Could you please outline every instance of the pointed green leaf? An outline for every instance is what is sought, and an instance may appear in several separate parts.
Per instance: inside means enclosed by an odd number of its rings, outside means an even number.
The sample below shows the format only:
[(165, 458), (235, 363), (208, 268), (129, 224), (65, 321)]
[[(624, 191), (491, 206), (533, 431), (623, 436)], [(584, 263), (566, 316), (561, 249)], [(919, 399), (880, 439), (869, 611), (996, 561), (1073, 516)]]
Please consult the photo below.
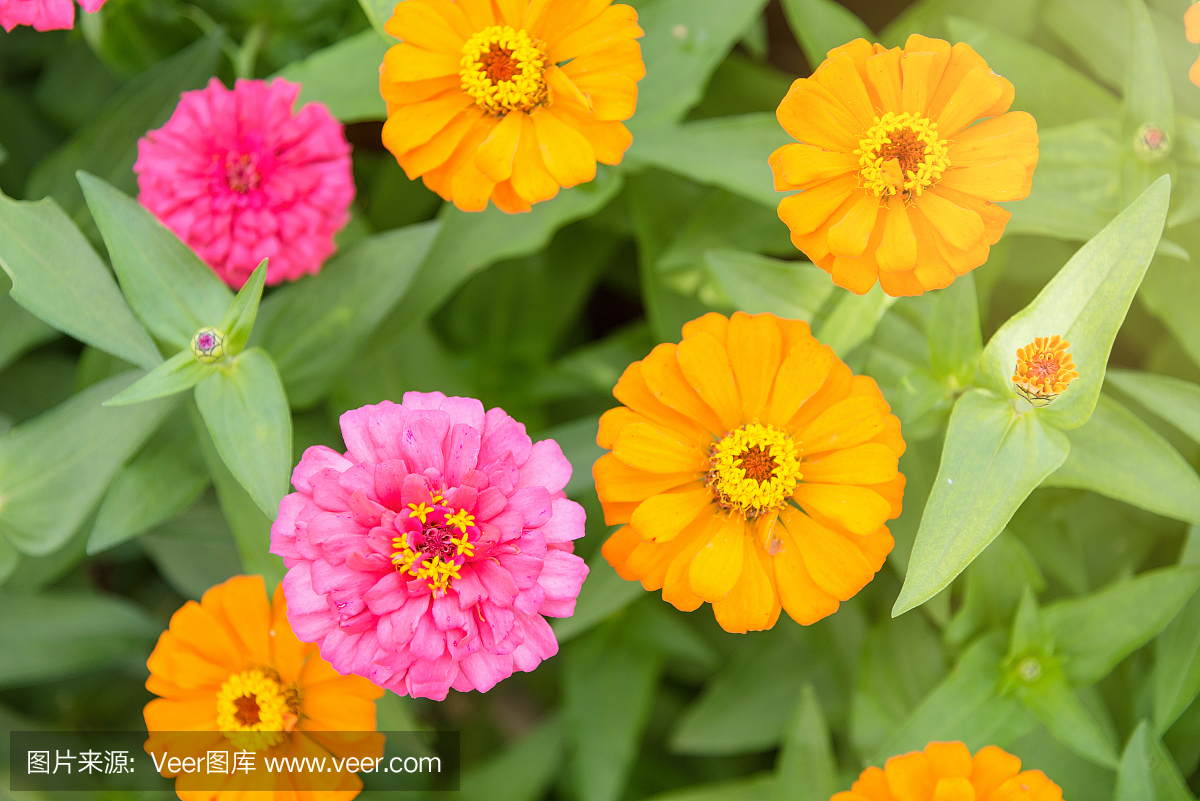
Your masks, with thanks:
[(1114, 801), (1194, 801), (1194, 797), (1170, 753), (1155, 734), (1148, 721), (1142, 720), (1128, 742), (1120, 763)]
[(622, 797), (649, 714), (660, 671), (659, 655), (614, 639), (615, 629), (601, 629), (574, 643), (563, 655), (563, 683), (568, 741), (571, 745), (571, 762), (575, 789), (581, 801), (615, 801)]
[(263, 303), (254, 340), (271, 353), (279, 368), (292, 403), (301, 408), (311, 405), (328, 392), (328, 388), (346, 364), (357, 354), (391, 309), (401, 300), (429, 251), (439, 230), (438, 222), (423, 223), (372, 236), (331, 259), (318, 274), (278, 289)]
[(1124, 87), (1123, 132), (1131, 137), (1143, 123), (1160, 126), (1172, 137), (1175, 132), (1175, 109), (1168, 74), (1161, 55), (1159, 43), (1149, 12), (1143, 0), (1126, 0), (1128, 8), (1127, 24), (1129, 33), (1129, 51), (1132, 55), (1125, 78)]
[(379, 30), (365, 30), (344, 39), (282, 69), (277, 76), (301, 84), (302, 88), (296, 103), (298, 108), (310, 102), (322, 102), (338, 120), (344, 123), (386, 119), (386, 106), (380, 94), (378, 70), (388, 49), (398, 42), (389, 36), (381, 36)]
[(0, 371), (25, 353), (59, 336), (59, 332), (20, 306), (7, 292), (12, 288), (7, 273), (0, 269)]
[[(1154, 670), (1154, 717), (1157, 733), (1165, 733), (1200, 693), (1200, 593), (1189, 599), (1176, 617), (1164, 630), (1157, 642), (1157, 657)], [(1179, 561), (1181, 565), (1200, 565), (1200, 525), (1192, 525), (1184, 550)]]
[(1069, 443), (1064, 433), (1042, 424), (1033, 413), (1018, 414), (1011, 403), (977, 389), (962, 395), (954, 406), (937, 476), (918, 531), (903, 588), (892, 611), (895, 616), (916, 607), (941, 591), (998, 535), (1027, 496), (1068, 457)]
[(121, 406), (139, 403), (176, 394), (192, 387), (215, 372), (216, 366), (200, 364), (190, 350), (182, 350), (115, 396), (105, 401), (104, 406)]
[(897, 299), (887, 295), (879, 285), (875, 285), (864, 295), (857, 295), (848, 291), (840, 292), (833, 309), (816, 330), (817, 339), (832, 348), (837, 355), (844, 358), (852, 351), (871, 337), (884, 315)]
[(1053, 666), (1037, 681), (1024, 689), (1020, 696), (1022, 701), (1038, 718), (1056, 740), (1080, 756), (1099, 765), (1110, 768), (1116, 768), (1119, 761), (1115, 746), (1069, 685), (1059, 666)]
[(281, 558), (270, 553), (270, 532), (272, 519), (265, 514), (231, 472), (218, 451), (204, 419), (196, 405), (192, 404), (189, 409), (196, 435), (215, 490), (221, 511), (233, 536), (244, 573), (262, 575), (268, 587), (274, 587), (283, 577), (286, 571)]
[(20, 553), (11, 545), (10, 545), (5, 537), (0, 536), (0, 586), (2, 586), (17, 568), (21, 557)]
[(266, 352), (252, 347), (218, 368), (217, 372), (196, 386), (195, 400), (217, 451), (232, 474), (246, 490), (259, 508), (272, 520), (277, 516), (280, 502), (288, 490), (292, 461), (292, 433), (291, 416), (286, 395), (274, 363)]
[(193, 504), (208, 485), (209, 477), (190, 421), (182, 409), (163, 426), (136, 457), (119, 472), (109, 487), (101, 504), (87, 543), (87, 554), (94, 554), (133, 538), (181, 514)]
[(837, 764), (831, 746), (829, 729), (813, 686), (807, 683), (801, 691), (799, 704), (786, 732), (776, 765), (776, 798), (780, 801), (828, 801), (838, 790)]
[(645, 32), (640, 44), (647, 75), (638, 84), (637, 112), (628, 125), (632, 129), (639, 132), (678, 121), (700, 100), (709, 77), (731, 48), (758, 17), (767, 0), (746, 0), (734, 3), (723, 0), (660, 0), (644, 7), (639, 13), (639, 24)]
[(126, 297), (141, 321), (157, 338), (180, 349), (189, 347), (194, 333), (202, 327), (217, 325), (232, 301), (233, 294), (193, 251), (132, 198), (97, 177), (81, 172), (78, 177), (93, 217), (103, 236), (115, 271)]
[(1107, 381), (1186, 434), (1200, 444), (1200, 386), (1174, 377), (1121, 369), (1112, 369), (1107, 374)]
[(1012, 661), (1031, 651), (1047, 654), (1053, 653), (1053, 639), (1045, 623), (1042, 613), (1032, 589), (1026, 584), (1013, 624), (1007, 660)]
[(927, 36), (945, 38), (944, 21), (949, 16), (967, 17), (1020, 38), (1028, 39), (1037, 24), (1041, 2), (1037, 0), (1010, 0), (1004, 3), (981, 3), (976, 0), (923, 0), (909, 6), (882, 31), (878, 40), (890, 47), (903, 45), (908, 35), (912, 33), (919, 33)]
[(1087, 596), (1057, 602), (1045, 608), (1044, 614), (1068, 678), (1073, 685), (1081, 686), (1093, 683), (1105, 676), (1125, 657), (1149, 641), (1165, 628), (1200, 586), (1200, 565), (1163, 568), (1142, 573), (1138, 577)]
[(851, 11), (834, 0), (785, 0), (782, 4), (790, 26), (805, 54), (806, 59), (813, 68), (825, 60), (827, 52), (858, 38), (864, 38), (871, 42), (876, 40), (875, 34)]
[(985, 381), (1002, 397), (1017, 397), (1011, 383), (1017, 351), (1037, 338), (1057, 334), (1068, 340), (1080, 376), (1052, 406), (1035, 411), (1036, 416), (1059, 428), (1068, 429), (1082, 425), (1092, 414), (1104, 379), (1105, 369), (1113, 342), (1149, 264), (1163, 228), (1170, 195), (1170, 179), (1166, 176), (1160, 179), (1078, 251), (1027, 307), (1008, 320), (995, 334), (983, 352), (981, 371)]
[(231, 356), (240, 353), (248, 340), (255, 321), (265, 282), (268, 265), (268, 260), (264, 259), (258, 266), (238, 292), (216, 327), (226, 335), (226, 355)]
[(137, 157), (137, 142), (147, 131), (163, 125), (176, 109), (181, 92), (201, 88), (216, 71), (225, 33), (218, 31), (202, 38), (176, 54), (156, 64), (124, 85), (95, 116), (93, 121), (78, 130), (65, 145), (37, 165), (27, 183), (27, 196), (33, 199), (51, 195), (76, 222), (86, 219), (84, 198), (76, 181), (76, 170), (85, 170), (113, 183), (123, 191), (134, 192), (138, 188), (132, 169)]
[(810, 321), (833, 292), (834, 286), (827, 273), (809, 262), (801, 261), (784, 261), (750, 253), (728, 250), (709, 250), (704, 255), (704, 262), (721, 287), (741, 310), (753, 314), (768, 312), (786, 318)]
[(773, 113), (752, 113), (695, 121), (638, 132), (626, 158), (667, 169), (700, 183), (718, 186), (772, 208), (786, 195), (775, 191), (768, 158), (778, 147), (794, 141), (783, 129)]
[(1039, 47), (996, 29), (969, 19), (951, 16), (945, 20), (950, 40), (967, 43), (985, 59), (991, 69), (1019, 87), (1012, 109), (1031, 112), (1042, 129), (1097, 117), (1116, 118), (1121, 112), (1120, 102), (1114, 94), (1085, 75)]
[(1139, 298), (1152, 313), (1164, 322), (1167, 327), (1183, 346), (1187, 353), (1196, 363), (1200, 364), (1200, 316), (1195, 313), (1194, 299), (1200, 296), (1200, 272), (1195, 265), (1169, 258), (1157, 258), (1147, 274)]
[(1119, 87), (1123, 85), (1130, 41), (1128, 34), (1129, 19), (1125, 3), (1121, 0), (1047, 0), (1042, 11), (1042, 20), (1099, 79), (1110, 86)]
[(461, 797), (466, 801), (536, 801), (543, 798), (561, 768), (564, 758), (564, 728), (561, 718), (556, 715), (543, 721), (509, 748), (484, 763), (464, 772), (461, 784)]
[(162, 359), (150, 338), (135, 318), (110, 273), (79, 230), (52, 199), (31, 202), (15, 201), (0, 194), (0, 265), (12, 280), (11, 294), (14, 300), (38, 318), (79, 340), (147, 369), (161, 363)]
[(958, 279), (938, 295), (928, 330), (931, 363), (933, 374), (940, 378), (953, 376), (959, 386), (968, 386), (973, 378), (982, 348), (978, 302), (973, 274), (969, 273)]
[(61, 547), (86, 519), (117, 472), (159, 426), (172, 405), (165, 400), (130, 407), (104, 408), (101, 402), (133, 382), (139, 373), (131, 370), (93, 385), (56, 407), (0, 436), (0, 531), (21, 551), (32, 556), (49, 554)]

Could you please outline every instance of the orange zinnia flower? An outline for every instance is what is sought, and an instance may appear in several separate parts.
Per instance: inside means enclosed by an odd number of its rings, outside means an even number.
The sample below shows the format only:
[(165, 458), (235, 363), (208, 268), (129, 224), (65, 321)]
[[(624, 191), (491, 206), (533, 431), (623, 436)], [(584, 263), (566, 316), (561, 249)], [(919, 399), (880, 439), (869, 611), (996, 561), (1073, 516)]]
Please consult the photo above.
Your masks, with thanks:
[(862, 295), (878, 281), (890, 296), (907, 296), (950, 285), (955, 278), (984, 263), (1011, 215), (993, 201), (1016, 200), (1028, 195), (1039, 151), (1035, 119), (1025, 112), (1006, 112), (1015, 96), (1012, 84), (993, 73), (971, 47), (913, 34), (902, 48), (888, 49), (860, 38), (832, 51), (810, 78), (795, 81), (776, 113), (786, 131), (804, 144), (783, 145), (770, 156), (777, 190), (805, 190), (781, 200), (778, 214), (791, 230), (793, 243), (843, 287)]
[[(144, 707), (144, 718), (150, 735), (147, 750), (204, 756), (208, 750), (258, 751), (258, 773), (262, 772), (262, 756), (310, 757), (382, 755), (382, 736), (336, 738), (330, 732), (362, 733), (375, 731), (375, 700), (384, 691), (361, 677), (339, 675), (320, 656), (316, 645), (298, 641), (288, 622), (286, 600), (280, 587), (270, 602), (261, 576), (237, 576), (206, 591), (199, 604), (191, 600), (175, 612), (148, 660), (147, 689), (158, 696)], [(240, 790), (255, 774), (230, 774), (222, 790), (196, 789), (199, 781), (209, 788), (214, 777), (202, 772), (178, 775), (175, 792), (185, 801), (210, 801), (220, 792)], [(324, 801), (346, 801), (357, 796), (363, 784), (354, 773), (342, 773), (338, 790), (308, 791), (291, 789), (289, 795)], [(211, 732), (210, 738), (180, 738), (179, 732)]]
[[(1192, 43), (1200, 43), (1200, 3), (1195, 3), (1186, 10), (1184, 17), (1186, 39)], [(1189, 79), (1195, 84), (1200, 86), (1200, 58), (1189, 68)]]
[(863, 771), (850, 791), (835, 794), (830, 801), (892, 801), (903, 798), (907, 801), (1049, 801), (1062, 801), (1062, 790), (1039, 770), (1021, 771), (1021, 760), (995, 746), (985, 746), (973, 756), (962, 742), (935, 743), (929, 743), (923, 751), (890, 758), (883, 769), (870, 767)]
[(1068, 350), (1071, 344), (1057, 335), (1048, 338), (1038, 337), (1030, 344), (1017, 350), (1016, 368), (1012, 380), (1019, 394), (1034, 406), (1043, 407), (1054, 401), (1079, 374)]
[(507, 213), (529, 211), (532, 204), (555, 197), (559, 189), (590, 181), (595, 177), (597, 161), (617, 165), (633, 139), (622, 122), (634, 115), (638, 81), (646, 74), (637, 38), (643, 35), (633, 7), (600, 0), (407, 0), (398, 4), (385, 30), (403, 41), (389, 50), (381, 69), (381, 91), (389, 113), (381, 138), (411, 179), (422, 176), (426, 186), (465, 211), (481, 211), (490, 200)]
[(905, 449), (899, 424), (872, 378), (855, 375), (799, 321), (736, 312), (730, 319), (712, 312), (683, 326), (683, 342), (659, 344), (645, 359), (628, 366), (612, 393), (623, 405), (602, 415), (597, 442), (612, 451), (598, 459), (593, 470), (607, 525), (626, 524), (605, 543), (602, 553), (624, 579), (640, 579), (647, 590), (662, 589), (662, 597), (685, 612), (711, 601), (717, 621), (728, 631), (762, 630), (773, 626), (782, 608), (805, 626), (830, 614), (871, 580), (895, 544), (884, 522), (900, 515), (904, 481), (896, 462)]

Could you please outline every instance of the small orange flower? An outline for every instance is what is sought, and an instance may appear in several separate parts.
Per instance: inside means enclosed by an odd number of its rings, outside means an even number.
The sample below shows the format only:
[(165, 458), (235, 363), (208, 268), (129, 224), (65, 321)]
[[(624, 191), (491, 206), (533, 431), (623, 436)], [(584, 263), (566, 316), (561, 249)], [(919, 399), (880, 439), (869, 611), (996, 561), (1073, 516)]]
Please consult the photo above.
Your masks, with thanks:
[(830, 801), (892, 801), (903, 798), (907, 801), (1039, 801), (1062, 801), (1062, 790), (1039, 770), (1021, 771), (1021, 760), (995, 746), (985, 746), (973, 756), (962, 742), (929, 743), (923, 751), (890, 758), (883, 769), (870, 767), (863, 771), (850, 791), (835, 794)]
[[(1192, 43), (1200, 43), (1200, 3), (1193, 3), (1184, 14), (1185, 32), (1187, 40)], [(1189, 68), (1189, 78), (1195, 84), (1200, 86), (1200, 58)]]
[(855, 375), (799, 321), (736, 312), (731, 319), (712, 312), (683, 326), (683, 341), (658, 345), (644, 360), (630, 364), (612, 391), (623, 404), (601, 416), (597, 443), (612, 452), (600, 457), (593, 470), (607, 525), (624, 524), (603, 546), (603, 555), (624, 579), (637, 580), (683, 611), (691, 611), (709, 601), (721, 626), (732, 633), (771, 628), (783, 608), (799, 623), (808, 625), (832, 613), (872, 579), (895, 544), (884, 521), (899, 516), (905, 480), (896, 465), (905, 448), (899, 424), (872, 378)]
[(1079, 375), (1068, 351), (1071, 344), (1056, 334), (1048, 338), (1036, 337), (1034, 342), (1017, 350), (1016, 368), (1012, 380), (1019, 394), (1035, 407), (1044, 407), (1054, 401)]
[[(340, 676), (319, 654), (316, 645), (299, 641), (289, 625), (283, 589), (278, 587), (270, 603), (261, 576), (237, 576), (206, 591), (199, 604), (191, 600), (175, 612), (147, 662), (151, 674), (145, 686), (158, 697), (145, 705), (144, 716), (150, 736), (146, 750), (203, 756), (209, 750), (237, 751), (243, 749), (258, 752), (258, 771), (262, 773), (262, 757), (310, 757), (382, 755), (382, 736), (337, 738), (329, 732), (375, 732), (374, 702), (384, 691), (358, 676)], [(205, 789), (214, 778), (206, 773), (179, 774), (175, 790), (183, 801), (213, 801), (219, 793), (240, 790), (252, 774), (230, 774), (221, 790)], [(342, 773), (338, 790), (296, 790), (294, 785), (286, 795), (312, 801), (347, 801), (357, 796), (363, 785), (354, 773)], [(181, 740), (179, 732), (211, 732), (207, 740), (193, 736)]]
[(643, 35), (634, 8), (604, 0), (409, 0), (398, 4), (385, 30), (403, 41), (389, 50), (381, 69), (381, 91), (389, 113), (381, 138), (411, 180), (421, 175), (426, 186), (464, 211), (482, 211), (490, 200), (506, 213), (529, 211), (532, 204), (553, 198), (560, 189), (594, 180), (597, 162), (618, 165), (633, 138), (622, 122), (634, 115), (638, 81), (646, 74), (637, 38)]
[(781, 146), (770, 158), (777, 190), (804, 190), (780, 201), (779, 216), (790, 228), (793, 243), (843, 287), (862, 295), (878, 281), (890, 296), (918, 295), (947, 285), (987, 260), (990, 246), (998, 241), (1011, 214), (994, 203), (1027, 197), (1039, 152), (1036, 121), (1026, 112), (1007, 112), (1015, 96), (1012, 84), (994, 73), (972, 47), (913, 34), (903, 48), (888, 49), (860, 38), (832, 51), (810, 78), (795, 81), (776, 113), (786, 131), (802, 143)]

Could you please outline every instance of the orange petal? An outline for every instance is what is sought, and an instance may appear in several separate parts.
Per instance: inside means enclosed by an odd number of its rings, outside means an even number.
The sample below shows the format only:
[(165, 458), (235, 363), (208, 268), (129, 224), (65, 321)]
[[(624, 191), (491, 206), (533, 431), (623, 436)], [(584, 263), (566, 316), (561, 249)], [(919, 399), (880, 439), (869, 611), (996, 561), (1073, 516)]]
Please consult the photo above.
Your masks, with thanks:
[(253, 664), (268, 664), (270, 648), (268, 631), (271, 627), (271, 612), (262, 576), (250, 576), (239, 576), (229, 579), (223, 586), (224, 591), (215, 599), (220, 606), (212, 612), (220, 615), (237, 638), (237, 649)]
[[(452, 200), (455, 206), (462, 211), (476, 212), (485, 210), (496, 183), (478, 169), (474, 159), (467, 158), (458, 171), (451, 179), (451, 188)], [(479, 152), (477, 147), (474, 152)]]
[(1027, 173), (1026, 168), (1016, 160), (1010, 159), (983, 166), (963, 167), (951, 167), (939, 181), (939, 187), (958, 190), (982, 199), (994, 201), (1015, 200), (1024, 198)]
[(984, 232), (982, 219), (979, 214), (956, 204), (938, 192), (936, 187), (923, 193), (915, 207), (947, 241), (951, 245), (960, 250), (967, 250), (983, 238)]
[(878, 572), (895, 546), (895, 542), (887, 526), (882, 526), (875, 533), (864, 535), (856, 535), (851, 542), (860, 549), (874, 572)]
[(907, 48), (901, 59), (901, 68), (903, 77), (902, 100), (902, 110), (921, 117), (926, 116), (929, 97), (932, 91), (931, 76), (937, 56), (934, 52), (909, 52)]
[(663, 588), (671, 565), (675, 563), (684, 553), (694, 553), (699, 547), (696, 540), (707, 541), (706, 532), (715, 521), (715, 513), (702, 513), (676, 537), (663, 543), (648, 542), (644, 540), (632, 551), (626, 564), (628, 571), (637, 576), (646, 590), (653, 591)]
[(803, 481), (818, 483), (872, 485), (890, 481), (897, 476), (898, 456), (884, 444), (866, 443), (852, 448), (828, 452), (811, 461), (807, 460), (802, 464)]
[(595, 179), (596, 165), (595, 155), (590, 143), (576, 130), (567, 125), (547, 106), (528, 115), (533, 122), (545, 167), (548, 172), (561, 187), (570, 187)]
[(590, 114), (593, 110), (592, 101), (580, 89), (572, 79), (558, 66), (553, 64), (544, 72), (544, 79), (551, 92), (552, 102), (556, 104), (567, 102), (573, 102)]
[(713, 603), (713, 612), (718, 623), (726, 632), (741, 633), (770, 629), (778, 618), (781, 608), (774, 581), (774, 572), (771, 557), (749, 537), (743, 537), (743, 567), (737, 582), (726, 597)]
[(938, 86), (942, 80), (952, 56), (952, 47), (947, 41), (918, 34), (911, 34), (907, 39), (903, 47), (906, 52), (924, 51), (933, 53), (935, 57), (929, 72), (930, 94), (934, 92), (934, 87)]
[(239, 647), (223, 620), (222, 600), (224, 585), (216, 585), (205, 592), (200, 604), (188, 602), (173, 614), (170, 621), (170, 632), (181, 643), (191, 648), (214, 664), (229, 668), (230, 672), (241, 671), (251, 664), (249, 655)]
[(975, 121), (997, 101), (1003, 93), (1004, 87), (995, 75), (989, 70), (977, 67), (969, 71), (935, 120), (938, 125), (938, 134), (944, 138), (949, 138)]
[(842, 220), (831, 227), (829, 233), (829, 251), (837, 256), (848, 257), (858, 257), (866, 250), (879, 213), (880, 199), (871, 194), (865, 192), (850, 209)]
[(620, 406), (608, 410), (600, 416), (596, 443), (604, 449), (611, 450), (617, 435), (623, 426), (631, 422), (652, 422), (648, 419), (625, 406)]
[(812, 145), (794, 143), (782, 146), (778, 151), (779, 174), (785, 182), (793, 188), (807, 189), (858, 169), (858, 160), (853, 154), (823, 149)]
[(684, 339), (677, 345), (677, 360), (683, 375), (708, 407), (716, 413), (725, 430), (732, 430), (741, 424), (741, 404), (728, 354), (723, 345), (708, 332), (702, 332)]
[(508, 180), (512, 176), (514, 158), (516, 153), (523, 124), (524, 112), (509, 112), (495, 127), (479, 147), (474, 158), (475, 165), (482, 174), (495, 183)]
[(556, 196), (560, 188), (559, 184), (546, 169), (542, 156), (538, 138), (532, 118), (527, 114), (521, 114), (522, 126), (517, 151), (514, 157), (511, 180), (512, 186), (518, 195), (531, 204), (550, 199)]
[(1027, 112), (1015, 111), (977, 123), (960, 132), (950, 139), (947, 151), (951, 164), (957, 167), (981, 166), (1008, 159), (1015, 159), (1027, 167), (1032, 167), (1037, 163), (1039, 152), (1039, 141), (1036, 122)]
[(869, 84), (869, 89), (873, 90), (882, 109), (901, 109), (903, 104), (901, 64), (902, 50), (897, 47), (866, 58), (866, 68)]
[[(386, 53), (382, 67), (383, 73), (389, 80), (397, 82), (411, 82), (458, 74), (460, 67), (461, 53), (437, 52), (426, 50), (405, 42), (393, 46)], [(459, 95), (465, 99), (460, 90)]]
[(900, 756), (896, 756), (887, 760), (884, 769), (888, 784), (897, 801), (927, 801), (932, 798), (936, 780), (923, 753), (915, 752)]
[(938, 779), (931, 801), (976, 801), (976, 795), (973, 787), (966, 778), (958, 777)]
[(491, 197), (492, 202), (501, 210), (509, 214), (521, 213), (531, 211), (531, 205), (517, 194), (513, 188), (510, 180), (497, 183), (494, 188)]
[(961, 742), (931, 742), (924, 748), (924, 753), (934, 774), (940, 778), (955, 778), (970, 779), (972, 768), (972, 756), (966, 745)]
[(855, 534), (866, 535), (878, 530), (889, 517), (891, 510), (890, 504), (879, 494), (863, 487), (848, 485), (812, 484), (801, 482), (792, 496), (803, 509), (827, 518)]
[(861, 550), (844, 536), (819, 524), (806, 515), (790, 510), (781, 515), (781, 520), (798, 548), (808, 573), (817, 586), (834, 598), (844, 600), (851, 598), (874, 577), (875, 572)]
[(808, 399), (820, 390), (829, 375), (834, 358), (831, 350), (809, 335), (795, 343), (784, 359), (775, 378), (766, 422), (778, 427), (786, 425)]
[(779, 533), (783, 548), (772, 558), (776, 584), (782, 606), (793, 620), (802, 625), (810, 625), (834, 613), (839, 608), (839, 601), (816, 585), (807, 570), (797, 541), (785, 530)]
[(171, 732), (188, 731), (216, 731), (217, 725), (216, 698), (214, 694), (204, 698), (182, 701), (171, 700), (160, 698), (152, 699), (144, 708), (143, 713), (147, 728), (150, 732), (159, 731)]
[(866, 88), (850, 54), (843, 52), (829, 58), (821, 64), (812, 77), (827, 89), (838, 99), (861, 129), (865, 129), (871, 125), (875, 116)]
[(381, 95), (388, 105), (389, 114), (394, 111), (396, 106), (428, 100), (447, 91), (461, 87), (461, 79), (457, 74), (416, 81), (392, 81), (386, 73), (381, 75), (380, 88)]
[(427, 142), (450, 124), (453, 119), (469, 106), (469, 102), (459, 89), (452, 89), (425, 101), (404, 105), (394, 111), (385, 123), (381, 141), (394, 153), (403, 153)]
[(626, 39), (635, 39), (644, 35), (643, 30), (637, 24), (638, 15), (636, 9), (624, 4), (613, 4), (604, 9), (596, 18), (576, 28), (570, 33), (557, 39), (550, 40), (550, 48), (548, 52), (548, 61), (557, 63), (602, 50), (615, 41)]
[(900, 196), (894, 196), (889, 199), (885, 219), (883, 236), (876, 254), (876, 260), (881, 272), (903, 272), (913, 269), (917, 259), (917, 244), (906, 206)]
[(661, 473), (653, 473), (631, 467), (609, 452), (600, 457), (593, 466), (593, 474), (596, 484), (597, 493), (602, 503), (617, 502), (640, 502), (651, 496), (699, 479), (703, 476), (703, 472)]
[(987, 799), (1000, 785), (1020, 772), (1021, 760), (1017, 757), (1004, 751), (997, 746), (989, 745), (981, 749), (974, 755), (970, 779), (980, 799)]
[(805, 428), (833, 404), (847, 396), (852, 386), (853, 374), (847, 366), (830, 351), (832, 359), (826, 379), (818, 391), (802, 404), (800, 411), (789, 420), (786, 427), (792, 432)]
[(751, 315), (738, 311), (733, 314), (729, 324), (727, 347), (741, 401), (741, 418), (749, 422), (763, 417), (776, 374), (780, 367), (782, 344), (782, 335), (774, 315), (767, 314)]
[(1000, 206), (985, 200), (951, 189), (939, 186), (938, 193), (955, 204), (963, 208), (974, 212), (981, 217), (984, 227), (984, 240), (992, 246), (997, 243), (1003, 232), (1011, 214)]
[(587, 75), (574, 79), (578, 89), (587, 100), (587, 107), (593, 112), (595, 120), (612, 121), (628, 120), (635, 113), (638, 94), (636, 81), (624, 75), (616, 73), (599, 73)]
[(915, 275), (915, 270), (900, 272), (880, 272), (878, 278), (879, 284), (886, 294), (892, 297), (904, 297), (924, 294), (925, 289)]
[(606, 540), (601, 549), (602, 554), (606, 560), (622, 578), (628, 581), (633, 581), (637, 579), (636, 575), (628, 571), (626, 564), (629, 556), (632, 552), (642, 541), (630, 526), (624, 526), (616, 531)]
[(784, 198), (779, 204), (778, 215), (793, 233), (808, 233), (813, 231), (828, 219), (857, 188), (857, 175), (847, 174), (794, 195)]
[(891, 510), (887, 519), (895, 519), (901, 514), (904, 489), (906, 484), (906, 480), (903, 474), (897, 473), (893, 478), (885, 482), (866, 485), (864, 487), (877, 493), (887, 501)]
[(714, 508), (712, 491), (701, 482), (696, 482), (675, 489), (669, 492), (652, 496), (641, 503), (632, 514), (630, 524), (644, 541), (664, 542), (674, 538), (695, 519), (705, 509)]
[(653, 473), (705, 472), (709, 465), (709, 457), (695, 446), (681, 441), (667, 432), (653, 425), (644, 423), (631, 423), (620, 430), (611, 455), (630, 466)]
[(612, 0), (531, 0), (526, 11), (524, 26), (526, 30), (545, 41), (557, 40), (594, 19), (611, 4)]
[(729, 318), (716, 312), (708, 312), (700, 317), (685, 323), (682, 327), (682, 336), (686, 338), (702, 331), (706, 331), (711, 334), (720, 342), (725, 343), (729, 326)]
[(408, 178), (413, 180), (443, 165), (454, 154), (462, 140), (483, 116), (482, 111), (473, 105), (462, 110), (440, 131), (424, 144), (403, 153), (394, 149), (394, 142), (389, 141), (386, 124), (382, 143), (397, 156), (397, 161), (405, 171)]
[(462, 57), (462, 48), (470, 34), (470, 25), (460, 9), (452, 3), (440, 4), (436, 10), (428, 3), (417, 0), (417, 2), (398, 3), (391, 18), (385, 24), (385, 31), (404, 42), (430, 51), (452, 54), (458, 58)]
[(745, 520), (737, 514), (726, 517), (718, 517), (718, 525), (712, 530), (706, 543), (699, 549), (688, 570), (689, 585), (694, 593), (710, 603), (719, 601), (729, 594), (743, 571), (744, 541), (747, 537)]
[(647, 385), (659, 401), (686, 417), (698, 423), (711, 433), (722, 437), (726, 430), (716, 413), (704, 402), (682, 373), (677, 358), (677, 345), (670, 343), (660, 343), (641, 361), (641, 373)]
[(616, 398), (639, 414), (682, 435), (702, 448), (710, 447), (714, 441), (712, 435), (694, 420), (662, 403), (647, 383), (643, 371), (643, 361), (630, 363), (612, 391)]
[(861, 397), (850, 397), (833, 404), (795, 436), (799, 452), (808, 454), (837, 449), (850, 448), (868, 441), (884, 430), (883, 413), (874, 399)]
[(796, 140), (827, 149), (850, 153), (857, 148), (861, 127), (852, 115), (829, 90), (814, 80), (802, 78), (794, 82), (776, 112), (777, 118), (786, 131)]

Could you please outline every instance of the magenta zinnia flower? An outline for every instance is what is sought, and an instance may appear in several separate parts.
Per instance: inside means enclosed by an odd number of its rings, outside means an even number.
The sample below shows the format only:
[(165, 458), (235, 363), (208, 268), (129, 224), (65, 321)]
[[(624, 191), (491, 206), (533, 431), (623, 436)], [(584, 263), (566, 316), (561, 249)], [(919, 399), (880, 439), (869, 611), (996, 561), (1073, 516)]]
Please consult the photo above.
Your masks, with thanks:
[(321, 655), (342, 674), (358, 674), (401, 695), (445, 699), (449, 689), (486, 691), (515, 671), (529, 671), (557, 652), (557, 641), (544, 616), (569, 617), (588, 568), (573, 552), (573, 541), (584, 534), (585, 511), (562, 493), (573, 470), (553, 439), (532, 443), (523, 426), (497, 407), (486, 412), (478, 400), (409, 391), (400, 406), (389, 401), (343, 413), (340, 426), (348, 450), (344, 456), (324, 446), (308, 448), (291, 477), (297, 491), (284, 498), (272, 530), (271, 552), (282, 556), (289, 569), (283, 583), (292, 626), (300, 640), (319, 643)]
[(267, 284), (275, 284), (317, 272), (335, 249), (334, 236), (349, 220), (348, 208), (355, 195), (349, 147), (340, 124), (322, 103), (310, 103), (292, 114), (301, 85), (277, 78), (270, 82), (239, 79), (231, 91), (213, 77), (205, 89), (183, 93), (174, 114), (162, 128), (148, 132), (139, 142), (139, 154), (133, 170), (138, 174), (141, 203), (190, 246), (227, 284), (240, 289), (263, 258), (269, 258)]
[[(43, 31), (73, 28), (75, 17), (75, 4), (70, 0), (0, 0), (0, 26), (10, 32), (19, 25), (33, 26), (37, 31)], [(79, 0), (79, 4), (89, 13), (96, 12), (107, 0)]]

